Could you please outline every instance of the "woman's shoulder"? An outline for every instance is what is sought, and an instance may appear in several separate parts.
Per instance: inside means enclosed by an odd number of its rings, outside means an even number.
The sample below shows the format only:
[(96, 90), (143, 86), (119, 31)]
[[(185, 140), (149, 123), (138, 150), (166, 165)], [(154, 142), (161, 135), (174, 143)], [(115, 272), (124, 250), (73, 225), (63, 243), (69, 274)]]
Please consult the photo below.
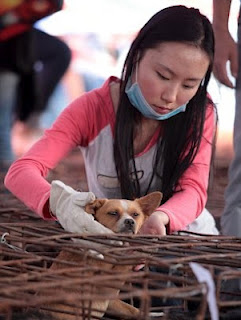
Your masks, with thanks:
[(114, 77), (109, 77), (103, 84), (100, 88), (97, 88), (83, 94), (77, 98), (66, 107), (63, 111), (59, 118), (59, 123), (67, 125), (71, 128), (73, 128), (74, 132), (79, 132), (87, 134), (92, 137), (97, 135), (103, 128), (109, 125), (111, 126), (112, 130), (114, 130), (115, 116), (115, 112), (112, 100), (110, 87), (112, 82), (118, 81), (118, 79)]
[(87, 108), (89, 112), (91, 108), (94, 112), (98, 111), (102, 111), (101, 110), (105, 112), (112, 113), (114, 109), (113, 95), (112, 92), (113, 84), (114, 84), (118, 83), (119, 79), (115, 77), (111, 76), (105, 81), (101, 87), (92, 90), (83, 94), (76, 99), (70, 104), (70, 108), (73, 109), (79, 109), (79, 112), (84, 112), (86, 107)]
[(203, 130), (203, 134), (207, 139), (209, 141), (213, 141), (213, 137), (215, 134), (217, 127), (217, 119), (218, 119), (217, 115), (217, 111), (215, 103), (214, 103), (210, 94), (207, 94), (206, 112), (205, 117), (205, 121)]

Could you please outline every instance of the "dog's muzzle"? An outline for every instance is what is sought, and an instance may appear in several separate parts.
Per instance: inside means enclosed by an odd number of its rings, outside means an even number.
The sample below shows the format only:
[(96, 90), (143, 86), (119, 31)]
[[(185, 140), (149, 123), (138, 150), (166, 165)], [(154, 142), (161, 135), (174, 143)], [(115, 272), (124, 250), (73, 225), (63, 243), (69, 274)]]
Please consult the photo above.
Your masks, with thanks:
[(121, 232), (128, 233), (135, 233), (135, 227), (136, 225), (134, 220), (132, 219), (126, 219), (125, 218), (123, 227), (121, 231)]

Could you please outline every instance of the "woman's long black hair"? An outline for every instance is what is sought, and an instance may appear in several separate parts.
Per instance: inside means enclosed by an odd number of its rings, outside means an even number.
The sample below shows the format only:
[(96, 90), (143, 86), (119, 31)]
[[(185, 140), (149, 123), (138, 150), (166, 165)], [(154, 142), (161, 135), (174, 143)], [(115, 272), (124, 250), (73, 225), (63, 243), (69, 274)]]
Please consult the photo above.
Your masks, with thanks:
[[(190, 166), (198, 150), (202, 137), (206, 111), (207, 101), (207, 86), (211, 75), (214, 55), (214, 37), (211, 22), (196, 9), (183, 6), (172, 6), (164, 9), (155, 14), (144, 26), (140, 31), (131, 46), (125, 61), (122, 73), (120, 91), (120, 97), (116, 120), (114, 148), (114, 155), (117, 173), (123, 198), (131, 199), (142, 196), (135, 166), (133, 141), (134, 139), (134, 129), (141, 119), (140, 113), (131, 105), (125, 92), (125, 88), (128, 80), (139, 59), (141, 59), (146, 50), (157, 47), (162, 42), (181, 42), (191, 44), (206, 52), (210, 60), (210, 64), (204, 79), (194, 97), (189, 101), (186, 111), (161, 122), (162, 126), (158, 142), (154, 164), (149, 163), (153, 168), (153, 176), (156, 175), (161, 182), (160, 188), (164, 195), (163, 202), (169, 199), (178, 185), (178, 181), (187, 168)], [(135, 180), (130, 174), (130, 169), (131, 165), (134, 169)]]

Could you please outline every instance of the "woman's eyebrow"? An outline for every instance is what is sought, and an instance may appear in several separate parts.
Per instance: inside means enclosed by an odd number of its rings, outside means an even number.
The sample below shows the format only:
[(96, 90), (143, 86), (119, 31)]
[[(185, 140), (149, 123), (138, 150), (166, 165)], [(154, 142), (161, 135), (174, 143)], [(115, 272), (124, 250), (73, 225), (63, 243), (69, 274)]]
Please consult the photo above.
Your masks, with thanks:
[[(175, 75), (175, 72), (173, 70), (162, 64), (159, 64), (160, 66), (172, 75)], [(188, 78), (186, 79), (184, 80), (186, 81), (200, 81), (204, 78)]]

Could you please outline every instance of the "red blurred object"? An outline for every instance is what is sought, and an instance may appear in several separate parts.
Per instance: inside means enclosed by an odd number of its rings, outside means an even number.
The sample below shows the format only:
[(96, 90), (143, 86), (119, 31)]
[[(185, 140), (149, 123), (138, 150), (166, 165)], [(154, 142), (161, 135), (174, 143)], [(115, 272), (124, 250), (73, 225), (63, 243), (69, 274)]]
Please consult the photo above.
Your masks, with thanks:
[(0, 41), (3, 41), (15, 36), (27, 30), (37, 21), (62, 9), (63, 5), (63, 0), (17, 0), (13, 1), (0, 1)]

